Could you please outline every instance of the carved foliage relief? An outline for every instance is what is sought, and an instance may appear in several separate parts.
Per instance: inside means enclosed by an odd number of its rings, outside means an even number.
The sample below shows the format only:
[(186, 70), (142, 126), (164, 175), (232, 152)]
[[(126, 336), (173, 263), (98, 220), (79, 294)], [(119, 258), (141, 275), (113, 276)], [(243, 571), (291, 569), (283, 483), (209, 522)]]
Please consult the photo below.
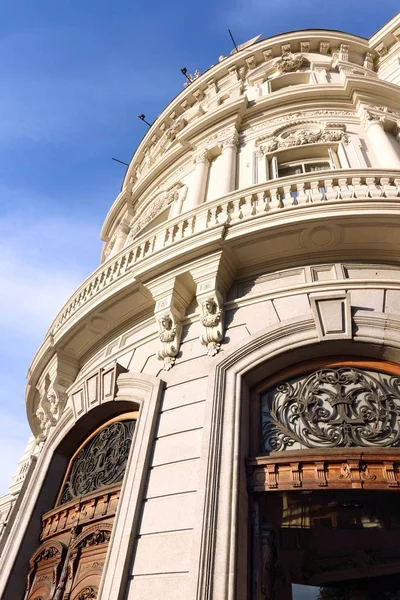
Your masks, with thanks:
[(274, 152), (274, 151), (308, 144), (338, 142), (349, 143), (349, 137), (344, 131), (343, 125), (334, 123), (319, 124), (311, 123), (302, 123), (296, 124), (287, 128), (283, 128), (273, 132), (263, 138), (264, 143), (260, 146), (260, 150), (264, 153)]
[(400, 442), (400, 378), (392, 375), (346, 367), (340, 368), (327, 368), (280, 383), (263, 394), (261, 404), (262, 436), (262, 445), (265, 452), (318, 447), (328, 448), (341, 447), (389, 447), (398, 446)]
[(131, 420), (112, 423), (105, 427), (88, 442), (74, 459), (62, 492), (60, 504), (63, 504), (71, 500), (102, 488), (116, 483), (122, 480), (125, 470), (136, 422)]

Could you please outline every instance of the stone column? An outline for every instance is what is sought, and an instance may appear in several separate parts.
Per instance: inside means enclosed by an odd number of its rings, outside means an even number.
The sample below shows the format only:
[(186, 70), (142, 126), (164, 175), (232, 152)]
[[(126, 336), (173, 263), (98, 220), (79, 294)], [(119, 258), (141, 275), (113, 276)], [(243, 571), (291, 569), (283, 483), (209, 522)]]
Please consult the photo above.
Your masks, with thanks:
[(222, 152), (219, 161), (219, 167), (218, 171), (220, 174), (218, 186), (218, 191), (215, 196), (216, 197), (224, 196), (234, 190), (236, 178), (236, 167), (237, 153), (238, 135), (236, 131), (222, 142)]
[(364, 124), (365, 129), (368, 138), (371, 143), (372, 148), (381, 168), (394, 169), (400, 169), (400, 144), (397, 152), (395, 147), (396, 141), (394, 137), (390, 140), (389, 135), (385, 132), (383, 123), (380, 117), (379, 117), (368, 112)]
[(204, 202), (206, 189), (208, 178), (209, 166), (208, 151), (204, 149), (198, 153), (194, 160), (195, 164), (195, 168), (189, 188), (184, 208), (185, 212), (194, 208)]
[(117, 231), (115, 239), (114, 244), (109, 254), (109, 258), (110, 258), (119, 252), (124, 246), (129, 232), (129, 228), (127, 224), (121, 223)]

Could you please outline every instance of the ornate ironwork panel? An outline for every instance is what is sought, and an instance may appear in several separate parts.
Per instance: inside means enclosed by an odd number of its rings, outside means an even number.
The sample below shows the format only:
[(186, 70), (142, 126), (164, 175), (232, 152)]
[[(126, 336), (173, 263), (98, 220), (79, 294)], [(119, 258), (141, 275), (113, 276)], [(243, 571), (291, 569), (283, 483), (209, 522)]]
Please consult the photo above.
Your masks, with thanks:
[(299, 448), (323, 447), (327, 448), (356, 446), (361, 447), (387, 447), (398, 446), (400, 442), (400, 378), (393, 375), (347, 367), (340, 368), (327, 368), (280, 383), (263, 394), (261, 403), (262, 435), (262, 444), (264, 451), (268, 452)]
[(136, 421), (132, 420), (115, 422), (105, 427), (85, 445), (74, 459), (62, 492), (60, 504), (63, 504), (73, 499), (121, 481), (124, 475)]

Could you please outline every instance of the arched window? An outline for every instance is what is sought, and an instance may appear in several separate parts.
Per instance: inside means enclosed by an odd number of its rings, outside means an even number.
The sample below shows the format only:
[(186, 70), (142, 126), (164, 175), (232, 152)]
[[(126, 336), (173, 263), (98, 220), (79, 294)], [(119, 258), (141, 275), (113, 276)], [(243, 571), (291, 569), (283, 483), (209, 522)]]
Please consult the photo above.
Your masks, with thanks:
[(72, 459), (64, 482), (58, 504), (64, 504), (74, 499), (96, 491), (119, 482), (123, 479), (136, 422), (135, 420), (123, 420), (110, 423), (91, 436), (78, 451)]
[(66, 597), (76, 600), (95, 600), (105, 561), (119, 499), (121, 487), (128, 460), (135, 429), (137, 413), (128, 413), (112, 419), (93, 432), (76, 451), (71, 458), (55, 504), (55, 508), (43, 515), (42, 520), (41, 544), (31, 558), (27, 586), (26, 600), (49, 600), (55, 597), (59, 598)]
[(268, 378), (255, 389), (252, 398), (251, 424), (253, 445), (247, 466), (251, 530), (252, 534), (249, 597), (259, 600), (278, 598), (285, 600), (336, 598), (360, 598), (371, 600), (382, 598), (397, 598), (400, 593), (400, 548), (398, 541), (400, 522), (398, 495), (400, 488), (400, 369), (398, 365), (386, 362), (347, 358), (342, 360), (322, 359), (297, 365)]

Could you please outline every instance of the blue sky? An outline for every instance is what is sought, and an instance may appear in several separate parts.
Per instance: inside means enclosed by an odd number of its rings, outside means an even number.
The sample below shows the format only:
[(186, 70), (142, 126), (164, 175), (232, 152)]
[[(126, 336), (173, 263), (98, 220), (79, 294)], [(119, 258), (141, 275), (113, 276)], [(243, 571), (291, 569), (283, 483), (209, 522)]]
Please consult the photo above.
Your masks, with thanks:
[(184, 80), (179, 68), (203, 71), (232, 49), (227, 29), (231, 28), (238, 44), (262, 32), (266, 37), (285, 31), (304, 28), (340, 29), (368, 37), (398, 11), (398, 0), (351, 0), (320, 1), (310, 0), (250, 0), (186, 2), (79, 0), (36, 0), (3, 0), (0, 9), (0, 66), (2, 91), (0, 97), (0, 209), (0, 447), (4, 459), (0, 464), (0, 493), (5, 491), (29, 435), (24, 408), (25, 376), (31, 359), (52, 319), (74, 289), (98, 265), (100, 253), (99, 231), (107, 211), (120, 189), (124, 168), (111, 160), (112, 155), (128, 162), (146, 129), (136, 116), (144, 111), (150, 122), (182, 88)]

